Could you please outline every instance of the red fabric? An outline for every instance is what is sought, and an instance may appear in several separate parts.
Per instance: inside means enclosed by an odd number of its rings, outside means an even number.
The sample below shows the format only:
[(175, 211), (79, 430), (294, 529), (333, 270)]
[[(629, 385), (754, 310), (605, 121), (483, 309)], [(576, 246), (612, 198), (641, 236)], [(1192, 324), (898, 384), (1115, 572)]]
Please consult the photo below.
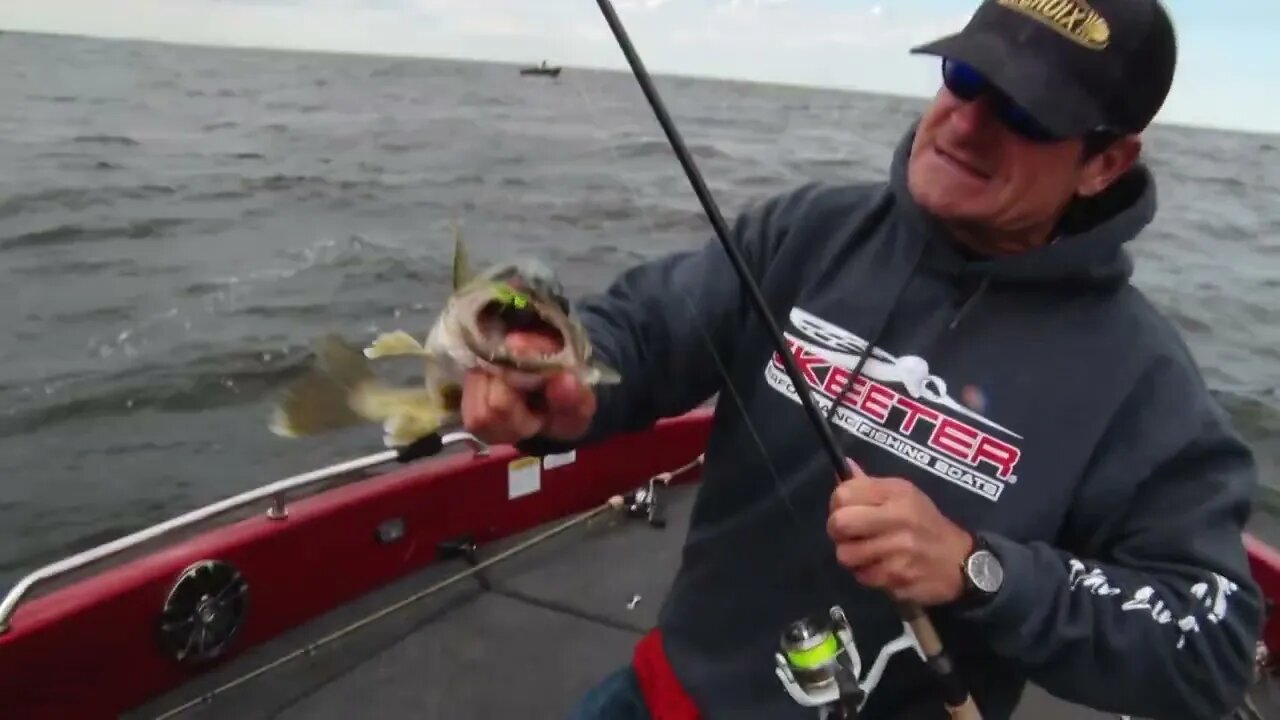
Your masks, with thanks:
[(677, 679), (667, 660), (662, 644), (662, 637), (659, 629), (653, 628), (636, 646), (633, 658), (633, 667), (646, 705), (653, 720), (699, 720), (700, 716), (698, 710)]

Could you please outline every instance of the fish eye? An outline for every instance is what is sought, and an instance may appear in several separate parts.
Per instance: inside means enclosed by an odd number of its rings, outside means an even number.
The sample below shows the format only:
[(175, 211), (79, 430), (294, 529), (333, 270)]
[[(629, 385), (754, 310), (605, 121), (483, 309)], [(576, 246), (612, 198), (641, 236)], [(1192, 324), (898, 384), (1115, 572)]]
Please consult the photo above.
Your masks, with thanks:
[(558, 280), (553, 277), (551, 278), (541, 278), (531, 281), (531, 286), (538, 294), (551, 300), (566, 314), (568, 314), (568, 301), (562, 285)]

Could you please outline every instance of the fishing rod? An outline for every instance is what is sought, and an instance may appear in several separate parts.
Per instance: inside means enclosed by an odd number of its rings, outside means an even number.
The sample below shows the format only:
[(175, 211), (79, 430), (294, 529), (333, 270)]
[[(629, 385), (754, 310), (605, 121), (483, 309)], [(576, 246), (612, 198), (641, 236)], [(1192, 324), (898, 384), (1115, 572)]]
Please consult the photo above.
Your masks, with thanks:
[[(840, 450), (830, 426), (818, 409), (799, 370), (776, 321), (770, 312), (760, 289), (753, 279), (740, 253), (730, 240), (728, 226), (617, 13), (610, 0), (596, 1), (660, 125), (737, 275), (747, 290), (753, 306), (766, 326), (776, 350), (796, 391), (796, 395), (815, 430), (840, 483), (853, 478), (853, 471)], [(842, 611), (832, 607), (832, 625), (817, 626), (806, 619), (789, 626), (783, 637), (783, 645), (796, 676), (804, 677), (812, 668), (794, 660), (815, 657), (811, 653), (821, 648), (823, 661), (833, 665), (827, 677), (838, 689), (834, 702), (844, 718), (855, 718), (860, 700), (857, 688), (848, 688), (847, 663), (840, 668), (834, 667), (836, 650), (841, 642), (853, 644)], [(912, 630), (928, 665), (936, 675), (944, 691), (944, 701), (954, 720), (981, 720), (981, 716), (971, 696), (961, 682), (931, 620), (920, 606), (910, 603), (897, 603), (899, 614)]]

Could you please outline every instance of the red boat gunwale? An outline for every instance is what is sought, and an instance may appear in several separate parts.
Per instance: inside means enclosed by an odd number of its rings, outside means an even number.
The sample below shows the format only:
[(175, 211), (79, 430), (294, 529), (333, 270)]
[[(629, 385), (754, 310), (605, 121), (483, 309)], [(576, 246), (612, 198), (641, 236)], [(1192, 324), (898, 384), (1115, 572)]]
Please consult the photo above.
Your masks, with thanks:
[[(494, 446), (485, 454), (460, 453), (442, 456), (360, 479), (287, 504), (286, 518), (272, 518), (260, 512), (115, 566), (19, 605), (0, 641), (0, 707), (4, 718), (69, 720), (117, 716), (305, 622), (441, 559), (438, 544), (466, 536), (480, 546), (593, 507), (645, 484), (651, 478), (689, 464), (705, 450), (713, 409), (704, 407), (639, 432), (580, 449), (568, 464), (523, 458), (511, 446)], [(187, 667), (175, 661), (158, 641), (159, 614), (173, 583), (187, 567), (206, 558), (233, 564), (248, 583), (248, 607), (243, 626), (224, 655), (203, 666)], [(1247, 532), (1244, 539), (1252, 571), (1267, 598), (1280, 597), (1280, 552)], [(534, 462), (541, 470), (538, 490), (512, 498), (509, 473), (512, 461)], [(376, 540), (376, 528), (394, 517), (404, 520), (404, 537), (387, 545)], [(1263, 636), (1272, 656), (1280, 645), (1280, 618), (1269, 616)], [(698, 481), (700, 466), (672, 482)]]
[(1268, 605), (1267, 617), (1263, 630), (1262, 640), (1270, 657), (1267, 663), (1270, 668), (1277, 656), (1277, 650), (1280, 646), (1280, 615), (1272, 611), (1270, 606), (1280, 595), (1280, 551), (1250, 533), (1244, 533), (1244, 540), (1252, 575), (1260, 587), (1264, 598)]
[[(702, 407), (682, 417), (663, 420), (649, 431), (624, 435), (578, 451), (570, 464), (540, 463), (540, 489), (512, 500), (509, 496), (509, 465), (523, 457), (509, 446), (493, 446), (485, 456), (463, 453), (426, 460), (288, 503), (288, 517), (273, 520), (263, 513), (200, 534), (19, 605), (0, 641), (0, 692), (5, 718), (68, 720), (113, 717), (183, 683), (207, 667), (186, 667), (171, 659), (158, 640), (159, 614), (174, 581), (191, 564), (211, 558), (235, 565), (248, 585), (248, 607), (243, 624), (217, 665), (300, 624), (439, 559), (438, 543), (467, 536), (479, 546), (598, 505), (645, 484), (650, 478), (687, 464), (702, 454), (710, 427), (710, 409)], [(403, 518), (405, 531), (401, 540), (383, 545), (375, 538), (378, 525), (392, 518)], [(697, 480), (699, 468), (692, 469), (686, 479)]]

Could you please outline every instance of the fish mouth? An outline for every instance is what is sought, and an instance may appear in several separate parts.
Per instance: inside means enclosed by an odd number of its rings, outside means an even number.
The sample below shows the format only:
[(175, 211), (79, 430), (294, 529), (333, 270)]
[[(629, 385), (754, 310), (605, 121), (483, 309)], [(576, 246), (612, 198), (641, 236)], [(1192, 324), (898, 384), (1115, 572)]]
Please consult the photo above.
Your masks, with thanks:
[[(529, 302), (520, 307), (494, 299), (484, 304), (475, 315), (480, 337), (490, 350), (493, 360), (518, 364), (522, 360), (539, 360), (550, 361), (556, 359), (565, 349), (567, 338), (566, 331), (535, 302)], [(534, 341), (528, 344), (541, 346), (536, 351), (531, 348), (513, 352), (506, 342), (507, 337), (514, 332), (535, 336), (544, 342)]]

